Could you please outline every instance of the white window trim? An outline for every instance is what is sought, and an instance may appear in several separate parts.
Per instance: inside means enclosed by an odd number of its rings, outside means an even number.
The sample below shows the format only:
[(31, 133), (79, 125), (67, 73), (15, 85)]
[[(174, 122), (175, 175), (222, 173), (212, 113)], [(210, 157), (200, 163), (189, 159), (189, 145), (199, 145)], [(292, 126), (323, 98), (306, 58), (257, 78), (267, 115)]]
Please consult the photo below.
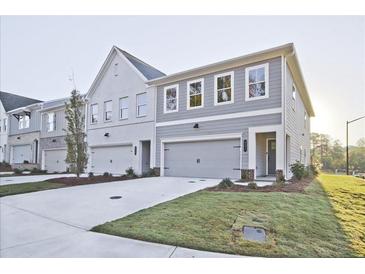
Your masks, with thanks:
[[(204, 106), (204, 78), (198, 78), (200, 79), (195, 79), (187, 82), (187, 94), (186, 92), (187, 98), (187, 110), (197, 109), (205, 107)], [(201, 97), (202, 97), (201, 101), (201, 105), (200, 106), (190, 107), (190, 84), (194, 83), (198, 83), (196, 82), (201, 82)]]
[[(177, 84), (173, 84), (175, 85), (172, 85), (164, 87), (164, 114), (178, 112), (179, 108), (179, 85)], [(166, 107), (166, 93), (168, 89), (171, 89), (174, 88), (176, 89), (176, 110), (167, 110)]]
[[(113, 105), (112, 100), (106, 100), (108, 101), (104, 101), (103, 108), (103, 120), (105, 123), (110, 122), (112, 121), (113, 117)], [(109, 103), (107, 102), (111, 102), (111, 119), (109, 120), (106, 119), (106, 103)]]
[[(98, 103), (94, 103), (90, 105), (90, 124), (97, 124), (99, 121), (99, 108)], [(92, 119), (93, 114), (92, 109), (93, 106), (97, 106), (98, 110), (97, 111), (97, 115), (98, 117), (96, 122), (93, 122)]]
[[(296, 100), (297, 102), (296, 97), (298, 96), (297, 92), (298, 94), (296, 86), (293, 82), (292, 87), (291, 96), (291, 100), (292, 106), (291, 106), (293, 111), (296, 111)], [(294, 86), (295, 93), (295, 97), (293, 97), (293, 88)]]
[[(128, 96), (124, 96), (124, 97), (119, 98), (119, 120), (127, 120), (129, 117), (129, 98)], [(123, 99), (127, 99), (128, 106), (127, 111), (128, 109), (127, 113), (127, 117), (126, 118), (122, 118), (121, 115), (122, 114), (121, 101)]]
[[(214, 104), (215, 106), (222, 105), (233, 104), (234, 102), (234, 71), (230, 71), (230, 72), (221, 73), (221, 74), (214, 75)], [(220, 77), (227, 76), (230, 75), (231, 77), (231, 100), (226, 102), (222, 102), (218, 103), (217, 88), (217, 79)]]
[[(245, 101), (252, 101), (264, 99), (269, 98), (269, 63), (264, 63), (266, 64), (262, 64), (255, 66), (247, 67), (245, 70)], [(252, 70), (258, 69), (260, 68), (264, 68), (265, 72), (265, 95), (263, 96), (254, 97), (250, 98), (249, 95), (249, 72)]]
[[(142, 92), (137, 94), (136, 95), (136, 116), (137, 118), (146, 117), (147, 115), (147, 111), (146, 114), (142, 115), (139, 115), (138, 110), (138, 105), (139, 107), (138, 102), (138, 96), (144, 94), (146, 94), (147, 97), (147, 92)], [(148, 105), (147, 103), (149, 102), (146, 102), (145, 107), (146, 105), (146, 109)]]

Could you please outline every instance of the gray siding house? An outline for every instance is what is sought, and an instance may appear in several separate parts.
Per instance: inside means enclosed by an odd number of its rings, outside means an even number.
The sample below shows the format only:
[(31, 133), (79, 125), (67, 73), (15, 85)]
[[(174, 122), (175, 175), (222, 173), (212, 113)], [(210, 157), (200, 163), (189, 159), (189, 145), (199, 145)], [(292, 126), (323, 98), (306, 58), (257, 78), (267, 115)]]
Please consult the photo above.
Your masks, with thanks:
[(310, 118), (314, 113), (303, 78), (293, 44), (287, 44), (282, 46), (170, 75), (147, 81), (148, 85), (157, 89), (156, 110), (156, 141), (155, 166), (162, 176), (178, 176), (224, 178), (224, 177), (249, 179), (283, 174), (287, 178), (291, 177), (289, 166), (297, 160), (307, 165), (309, 164), (310, 140)]

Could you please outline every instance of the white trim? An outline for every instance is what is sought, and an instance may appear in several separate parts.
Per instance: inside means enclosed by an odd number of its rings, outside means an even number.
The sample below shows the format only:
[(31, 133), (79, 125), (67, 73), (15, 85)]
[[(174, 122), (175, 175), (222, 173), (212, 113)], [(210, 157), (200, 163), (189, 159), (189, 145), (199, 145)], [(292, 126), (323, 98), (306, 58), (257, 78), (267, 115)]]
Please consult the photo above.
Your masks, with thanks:
[[(202, 108), (204, 107), (204, 78), (198, 78), (200, 79), (196, 79), (188, 81), (187, 82), (187, 89), (186, 93), (187, 101), (187, 110), (190, 110)], [(201, 82), (201, 106), (190, 107), (190, 84), (194, 83), (198, 83), (196, 82)]]
[[(234, 71), (230, 71), (228, 72), (222, 73), (214, 75), (214, 105), (217, 106), (222, 105), (233, 104), (234, 102)], [(231, 77), (231, 99), (230, 101), (222, 102), (218, 103), (217, 100), (218, 100), (217, 91), (217, 79), (220, 77), (228, 76), (229, 74)]]
[(174, 125), (178, 125), (190, 123), (194, 123), (211, 121), (215, 121), (228, 119), (241, 118), (254, 116), (265, 115), (274, 114), (278, 114), (282, 112), (282, 108), (273, 108), (269, 109), (266, 109), (253, 111), (249, 111), (233, 113), (228, 114), (216, 115), (202, 117), (177, 120), (165, 122), (160, 122), (155, 125), (157, 127), (170, 126)]
[[(164, 105), (163, 110), (164, 108), (164, 114), (172, 113), (177, 112), (178, 112), (179, 106), (179, 84), (175, 84), (173, 85), (172, 85), (164, 87), (164, 91), (163, 96), (164, 94), (164, 101), (163, 99)], [(169, 110), (169, 112), (166, 108), (166, 93), (168, 89), (172, 89), (175, 88), (176, 90), (176, 110)]]
[[(99, 104), (97, 103), (91, 103), (93, 104), (89, 104), (90, 108), (90, 124), (93, 125), (97, 124), (99, 122), (100, 118), (99, 115), (100, 117), (99, 112)], [(95, 122), (91, 121), (94, 119), (92, 119), (93, 113), (92, 108), (93, 106), (97, 106), (97, 121)]]
[[(140, 118), (145, 117), (148, 115), (148, 102), (147, 91), (145, 91), (143, 92), (137, 93), (136, 96), (136, 118)], [(140, 104), (139, 106), (138, 102), (138, 96), (140, 96), (144, 94), (146, 97), (146, 102), (145, 104)], [(138, 108), (140, 106), (142, 106), (145, 105), (146, 107), (146, 114), (142, 115), (139, 115)]]
[[(269, 175), (268, 172), (268, 141), (271, 140), (276, 140), (276, 138), (270, 137), (271, 138), (266, 138), (266, 153), (265, 151), (266, 155), (265, 159), (266, 161), (266, 173), (264, 174)], [(276, 147), (275, 149), (275, 154), (276, 152)], [(276, 166), (275, 169), (276, 171)]]
[[(208, 135), (180, 137), (165, 138), (161, 138), (160, 143), (161, 141), (160, 150), (160, 176), (164, 176), (164, 144), (167, 143), (183, 142), (200, 141), (219, 140), (232, 139), (236, 139), (240, 138), (240, 143), (242, 143), (242, 133), (230, 133), (228, 134), (224, 134)], [(240, 168), (242, 165), (242, 156), (240, 156)], [(241, 151), (242, 147), (240, 149), (240, 154), (242, 155)]]
[[(253, 101), (263, 99), (265, 99), (269, 97), (269, 63), (264, 63), (266, 64), (262, 64), (245, 68), (245, 101)], [(249, 95), (249, 73), (251, 70), (255, 70), (260, 68), (264, 68), (265, 74), (265, 95), (263, 96), (254, 97), (250, 98)]]
[[(111, 122), (113, 119), (113, 100), (106, 100), (105, 102), (104, 100), (103, 107), (103, 121), (104, 123), (109, 122)], [(109, 102), (111, 103), (111, 119), (107, 120), (106, 117), (107, 116), (106, 113), (107, 112), (106, 109), (106, 103), (110, 103)]]
[[(118, 102), (119, 112), (119, 120), (125, 120), (129, 119), (129, 96), (122, 96), (124, 97), (120, 97)], [(127, 111), (127, 116), (126, 118), (122, 118), (121, 115), (122, 114), (121, 101), (123, 99), (127, 99), (127, 106), (128, 104)]]

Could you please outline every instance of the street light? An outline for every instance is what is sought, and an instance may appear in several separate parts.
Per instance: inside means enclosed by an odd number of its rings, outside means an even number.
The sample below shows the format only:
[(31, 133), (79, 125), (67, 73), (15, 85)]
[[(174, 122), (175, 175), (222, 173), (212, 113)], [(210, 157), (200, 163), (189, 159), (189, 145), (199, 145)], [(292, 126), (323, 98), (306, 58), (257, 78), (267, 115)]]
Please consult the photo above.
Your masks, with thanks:
[(346, 121), (346, 174), (349, 175), (349, 165), (348, 148), (348, 125), (351, 123), (359, 120), (365, 118), (365, 116), (361, 116), (363, 117), (360, 117), (350, 121)]

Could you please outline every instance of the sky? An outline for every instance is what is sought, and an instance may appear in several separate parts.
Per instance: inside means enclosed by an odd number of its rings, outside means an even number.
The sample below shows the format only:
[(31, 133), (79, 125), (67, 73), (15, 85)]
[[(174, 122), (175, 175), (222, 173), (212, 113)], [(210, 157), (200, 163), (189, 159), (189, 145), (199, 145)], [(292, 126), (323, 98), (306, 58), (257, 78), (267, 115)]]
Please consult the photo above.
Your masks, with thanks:
[[(83, 93), (87, 92), (112, 46), (116, 45), (168, 74), (247, 54), (291, 42), (295, 44), (304, 77), (316, 115), (311, 121), (312, 132), (326, 133), (345, 144), (345, 122), (365, 115), (365, 17), (343, 16), (6, 16), (2, 16), (0, 28), (0, 90), (43, 100), (50, 100), (68, 96), (73, 86), (70, 80), (73, 71), (77, 88)], [(349, 130), (349, 144), (355, 144), (358, 139), (365, 136), (365, 119), (350, 124)]]

